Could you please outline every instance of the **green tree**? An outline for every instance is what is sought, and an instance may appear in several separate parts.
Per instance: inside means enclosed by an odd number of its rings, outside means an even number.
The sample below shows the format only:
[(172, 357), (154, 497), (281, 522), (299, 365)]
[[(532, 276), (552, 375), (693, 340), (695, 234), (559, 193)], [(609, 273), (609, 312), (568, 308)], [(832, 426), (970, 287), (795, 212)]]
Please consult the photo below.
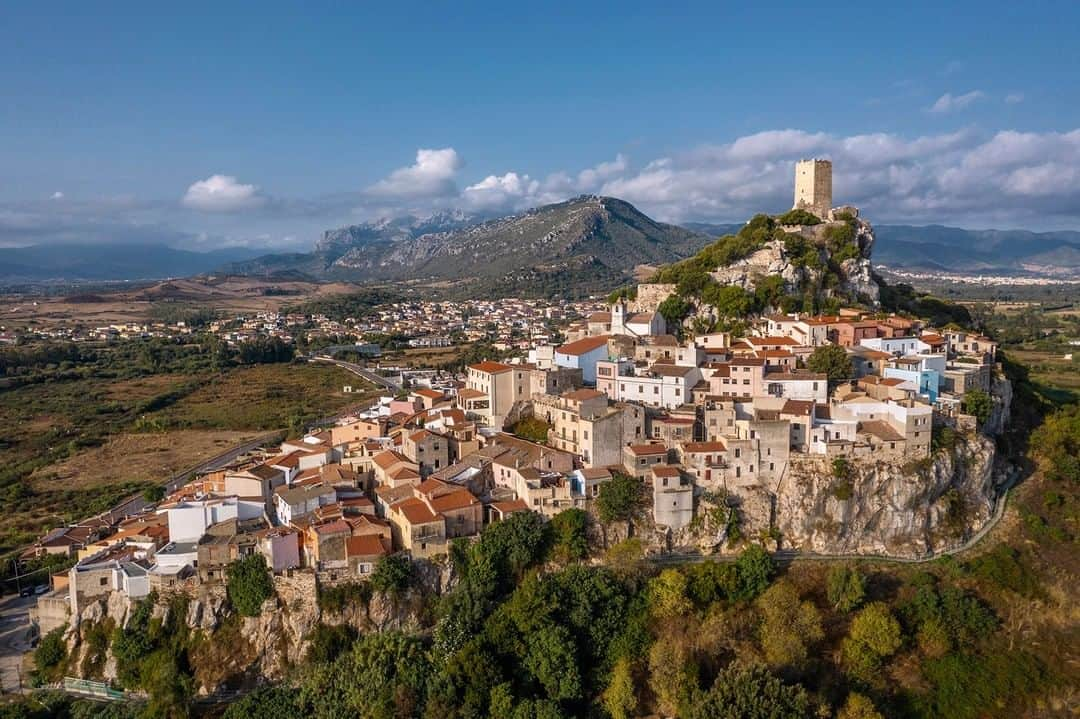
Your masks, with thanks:
[(761, 594), (768, 586), (775, 571), (775, 564), (771, 556), (761, 547), (757, 545), (751, 545), (741, 552), (736, 562), (736, 567), (738, 574), (738, 590), (733, 599), (749, 600)]
[(713, 283), (702, 296), (703, 301), (715, 307), (718, 315), (723, 318), (736, 319), (744, 318), (750, 313), (753, 306), (753, 297), (739, 285), (720, 285)]
[(687, 596), (688, 582), (686, 575), (677, 569), (670, 568), (664, 570), (649, 582), (648, 595), (650, 611), (653, 616), (663, 619), (681, 616), (689, 613), (693, 607)]
[(639, 516), (644, 504), (644, 484), (638, 478), (619, 472), (615, 472), (611, 480), (601, 485), (597, 502), (598, 515), (603, 522), (608, 523), (615, 521), (627, 521)]
[(731, 664), (719, 673), (708, 692), (699, 692), (685, 716), (686, 719), (804, 719), (812, 715), (812, 705), (809, 696), (801, 686), (786, 684), (759, 665), (746, 666), (737, 662)]
[(837, 715), (837, 719), (884, 719), (882, 715), (876, 709), (872, 701), (864, 695), (854, 692), (849, 694), (845, 703)]
[(262, 719), (292, 719), (302, 714), (302, 710), (299, 704), (297, 692), (289, 687), (275, 685), (260, 688), (230, 703), (222, 715), (222, 719), (249, 719), (256, 716)]
[(658, 311), (664, 319), (669, 332), (678, 332), (684, 319), (690, 314), (692, 307), (688, 302), (677, 294), (673, 294), (658, 305)]
[(227, 597), (238, 613), (244, 616), (257, 616), (261, 611), (263, 603), (273, 595), (273, 583), (262, 554), (253, 554), (230, 563), (227, 573)]
[(767, 662), (773, 667), (797, 667), (806, 660), (810, 646), (824, 637), (820, 614), (811, 601), (801, 601), (795, 586), (787, 580), (781, 580), (771, 586), (759, 596), (756, 603), (762, 615), (760, 638)]
[(902, 633), (900, 625), (886, 604), (878, 601), (868, 605), (857, 614), (852, 622), (848, 637), (843, 640), (842, 647), (844, 659), (853, 675), (867, 681), (873, 677), (883, 660), (896, 652), (902, 644)]
[(683, 642), (662, 637), (651, 645), (648, 656), (649, 685), (656, 698), (657, 704), (662, 714), (670, 716), (681, 716), (681, 709), (688, 704), (697, 683), (695, 666)]
[(156, 503), (161, 501), (165, 496), (165, 488), (159, 485), (155, 485), (144, 490), (142, 495), (144, 500), (150, 503)]
[(602, 697), (602, 702), (604, 707), (613, 719), (630, 719), (637, 706), (637, 700), (634, 681), (629, 660), (625, 656), (617, 661), (611, 673), (611, 677)]
[(961, 405), (964, 413), (976, 417), (980, 425), (984, 424), (989, 417), (993, 408), (993, 401), (990, 395), (986, 392), (980, 389), (973, 389), (966, 392), (963, 397)]
[(541, 444), (546, 444), (548, 437), (549, 425), (541, 419), (536, 417), (528, 417), (520, 420), (512, 426), (511, 431), (517, 437), (533, 442)]
[(849, 612), (861, 605), (865, 598), (866, 589), (864, 576), (855, 568), (843, 565), (839, 565), (831, 568), (827, 577), (827, 595), (830, 603), (837, 611)]
[(588, 542), (587, 533), (588, 513), (578, 508), (570, 508), (560, 512), (553, 517), (551, 523), (553, 538), (553, 553), (557, 559), (564, 562), (584, 559), (588, 553)]
[(431, 673), (431, 667), (421, 639), (398, 632), (378, 632), (365, 635), (357, 642), (350, 654), (343, 657), (335, 668), (347, 681), (345, 695), (353, 716), (360, 716), (372, 719), (406, 719), (422, 715), (423, 703)]
[(834, 384), (844, 380), (851, 379), (854, 375), (854, 371), (852, 361), (844, 347), (832, 344), (826, 344), (816, 348), (807, 360), (807, 368), (814, 372), (826, 374), (829, 382)]
[(525, 667), (545, 690), (550, 698), (557, 700), (573, 700), (581, 698), (582, 684), (576, 654), (576, 648), (569, 631), (565, 627), (552, 623), (548, 623), (538, 630), (529, 634), (528, 648), (523, 663)]
[(36, 668), (41, 675), (51, 677), (54, 671), (67, 657), (67, 647), (63, 637), (66, 626), (52, 630), (41, 639), (33, 654)]
[(378, 591), (396, 597), (401, 595), (411, 584), (414, 574), (414, 567), (410, 558), (402, 553), (381, 557), (376, 564), (369, 581), (373, 590)]

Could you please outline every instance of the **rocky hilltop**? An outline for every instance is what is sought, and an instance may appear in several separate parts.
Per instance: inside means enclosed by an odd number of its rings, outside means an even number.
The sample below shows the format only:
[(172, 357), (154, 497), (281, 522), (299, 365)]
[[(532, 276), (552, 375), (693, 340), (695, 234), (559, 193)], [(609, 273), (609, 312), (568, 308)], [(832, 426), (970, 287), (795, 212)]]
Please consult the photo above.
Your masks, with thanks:
[[(814, 287), (830, 296), (836, 294), (874, 304), (878, 303), (879, 287), (872, 277), (871, 255), (875, 240), (874, 230), (868, 221), (860, 218), (854, 207), (838, 212), (840, 219), (812, 224), (780, 225), (777, 232), (761, 247), (747, 256), (712, 271), (712, 277), (721, 285), (737, 285), (752, 291), (763, 278), (776, 275), (783, 279), (785, 291), (793, 295)], [(800, 243), (796, 237), (806, 240)]]

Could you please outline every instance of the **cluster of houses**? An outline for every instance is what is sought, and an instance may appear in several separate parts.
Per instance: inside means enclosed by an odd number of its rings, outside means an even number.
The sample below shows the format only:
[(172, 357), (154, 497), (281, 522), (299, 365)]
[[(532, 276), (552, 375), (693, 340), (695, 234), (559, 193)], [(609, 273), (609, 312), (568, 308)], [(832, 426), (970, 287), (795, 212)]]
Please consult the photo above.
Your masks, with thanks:
[[(157, 504), (115, 526), (59, 529), (39, 542), (34, 551), (74, 554), (76, 566), (52, 579), (57, 591), (40, 601), (76, 615), (81, 603), (115, 591), (134, 597), (224, 580), (230, 562), (259, 553), (274, 572), (311, 571), (323, 582), (355, 581), (370, 575), (380, 558), (396, 551), (424, 559), (446, 553), (454, 538), (476, 536), (485, 525), (528, 510), (550, 517), (570, 507), (587, 508), (617, 472), (639, 478), (651, 493), (655, 524), (677, 531), (692, 523), (698, 498), (705, 492), (776, 484), (800, 455), (904, 462), (929, 456), (934, 422), (958, 417), (965, 392), (990, 389), (996, 346), (988, 338), (959, 331), (930, 329), (914, 319), (844, 310), (835, 316), (764, 316), (744, 338), (717, 332), (681, 341), (669, 333), (655, 307), (671, 288), (643, 285), (634, 301), (621, 300), (569, 327), (564, 345), (533, 344), (526, 358), (472, 364), (461, 377), (419, 383), (405, 395), (383, 398), (370, 409), (317, 432), (237, 460), (233, 465), (200, 477)], [(838, 383), (806, 368), (814, 350), (830, 343), (843, 348), (852, 361), (852, 376)], [(511, 433), (516, 424), (529, 419), (547, 424), (545, 442), (529, 441)]]

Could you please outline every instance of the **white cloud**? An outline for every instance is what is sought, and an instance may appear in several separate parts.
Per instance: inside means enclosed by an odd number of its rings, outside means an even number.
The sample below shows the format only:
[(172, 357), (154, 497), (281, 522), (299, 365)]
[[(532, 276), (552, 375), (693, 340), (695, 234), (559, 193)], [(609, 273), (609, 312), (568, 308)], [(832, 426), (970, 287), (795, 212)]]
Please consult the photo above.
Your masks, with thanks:
[(491, 175), (476, 183), (465, 188), (461, 196), (466, 206), (472, 210), (509, 210), (516, 209), (536, 196), (540, 183), (526, 175), (520, 175), (514, 172), (509, 172), (501, 176)]
[(456, 173), (463, 167), (464, 163), (454, 148), (418, 149), (415, 164), (395, 170), (388, 176), (368, 188), (364, 194), (386, 200), (404, 200), (453, 196), (457, 194), (457, 187), (454, 180)]
[(976, 90), (959, 95), (954, 95), (950, 93), (946, 93), (937, 99), (932, 106), (928, 108), (928, 112), (939, 114), (948, 113), (964, 109), (974, 103), (985, 98), (986, 94), (980, 90)]
[(64, 198), (64, 193), (60, 191), (55, 191), (50, 197), (51, 199), (56, 200), (60, 200)]
[(1019, 92), (1013, 92), (1008, 94), (1004, 98), (1004, 102), (1007, 104), (1018, 104), (1024, 101), (1024, 94)]
[(204, 180), (194, 182), (187, 190), (182, 200), (183, 205), (192, 209), (209, 212), (233, 212), (262, 206), (267, 199), (259, 193), (259, 189), (256, 185), (239, 183), (234, 176), (215, 174)]

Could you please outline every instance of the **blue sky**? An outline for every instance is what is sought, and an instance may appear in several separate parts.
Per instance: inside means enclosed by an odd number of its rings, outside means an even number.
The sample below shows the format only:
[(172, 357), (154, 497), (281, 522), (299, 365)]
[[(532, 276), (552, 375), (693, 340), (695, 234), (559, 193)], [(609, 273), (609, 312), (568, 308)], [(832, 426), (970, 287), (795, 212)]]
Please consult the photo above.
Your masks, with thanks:
[(658, 3), (520, 4), (304, 3), (186, 3), (175, 10), (157, 9), (155, 3), (12, 3), (0, 15), (0, 244), (117, 240), (208, 246), (227, 244), (306, 247), (327, 227), (383, 215), (453, 206), (493, 214), (591, 191), (622, 196), (662, 219), (736, 221), (757, 210), (781, 210), (790, 200), (790, 162), (805, 154), (833, 158), (837, 200), (860, 204), (876, 222), (944, 223), (980, 227), (1080, 228), (1080, 3), (892, 3), (694, 4), (662, 9)]

